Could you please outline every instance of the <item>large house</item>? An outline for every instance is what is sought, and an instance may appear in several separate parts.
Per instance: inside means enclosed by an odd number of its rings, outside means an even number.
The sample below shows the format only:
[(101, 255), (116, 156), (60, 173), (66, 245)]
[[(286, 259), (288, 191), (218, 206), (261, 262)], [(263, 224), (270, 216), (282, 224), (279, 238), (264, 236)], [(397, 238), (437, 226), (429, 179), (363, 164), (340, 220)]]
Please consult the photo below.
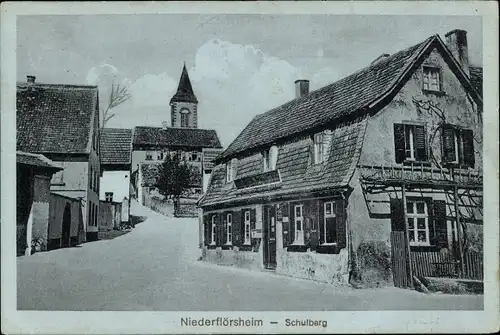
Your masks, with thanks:
[(203, 212), (203, 259), (220, 264), (268, 269), (287, 275), (333, 283), (348, 283), (369, 286), (395, 285), (399, 287), (412, 287), (414, 278), (449, 276), (482, 280), (482, 68), (468, 64), (467, 31), (455, 30), (446, 34), (446, 44), (438, 34), (393, 55), (384, 54), (363, 69), (318, 90), (309, 93), (309, 81), (296, 81), (296, 98), (253, 119), (218, 158), (207, 191), (199, 202)]
[(129, 222), (130, 210), (131, 186), (131, 164), (132, 142), (132, 129), (110, 128), (102, 128), (100, 135), (100, 161), (102, 174), (100, 178), (101, 224), (100, 228), (117, 228), (123, 223)]
[[(42, 155), (49, 159), (62, 169), (53, 175), (50, 184), (50, 213), (47, 240), (43, 242), (48, 249), (89, 241), (96, 240), (98, 229), (100, 164), (99, 159), (99, 102), (97, 86), (47, 84), (35, 83), (35, 76), (28, 76), (27, 83), (17, 83), (17, 150)], [(70, 221), (69, 238), (62, 236), (68, 233), (63, 223)], [(80, 206), (73, 206), (76, 201)]]
[(199, 197), (203, 192), (203, 185), (207, 185), (212, 168), (210, 164), (215, 156), (221, 152), (222, 147), (215, 130), (198, 128), (198, 101), (193, 90), (186, 67), (184, 65), (177, 90), (170, 101), (171, 111), (171, 122), (170, 127), (166, 121), (159, 127), (138, 126), (134, 128), (133, 135), (132, 168), (134, 172), (134, 187), (139, 203), (144, 204), (146, 200), (155, 189), (158, 166), (165, 159), (166, 155), (180, 154), (182, 158), (198, 172), (191, 189), (192, 194)]

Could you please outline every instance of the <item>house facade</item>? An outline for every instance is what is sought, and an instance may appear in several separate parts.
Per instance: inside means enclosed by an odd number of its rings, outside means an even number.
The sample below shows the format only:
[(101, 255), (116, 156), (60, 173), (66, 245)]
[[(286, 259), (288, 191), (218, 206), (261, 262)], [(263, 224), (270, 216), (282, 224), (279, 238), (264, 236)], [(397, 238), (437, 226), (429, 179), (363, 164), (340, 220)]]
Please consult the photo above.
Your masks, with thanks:
[(106, 229), (119, 228), (123, 221), (124, 224), (130, 221), (131, 177), (132, 129), (108, 128), (102, 128), (100, 136), (100, 160), (102, 175), (100, 178), (100, 195), (101, 209), (100, 213), (101, 219), (101, 227)]
[(17, 172), (16, 196), (17, 212), (17, 256), (30, 255), (37, 251), (43, 251), (46, 245), (49, 222), (50, 194), (50, 182), (52, 175), (62, 169), (42, 155), (27, 153), (18, 151), (16, 154)]
[(391, 55), (383, 55), (358, 72), (310, 93), (308, 80), (296, 80), (296, 99), (254, 118), (217, 160), (207, 191), (199, 202), (203, 212), (203, 260), (221, 264), (273, 270), (286, 275), (326, 282), (370, 286), (395, 285), (399, 287), (412, 287), (414, 277), (448, 276), (482, 280), (482, 69), (468, 63), (467, 32), (456, 29), (446, 35), (446, 43), (437, 34), (416, 45)]
[[(71, 228), (73, 240), (80, 242), (96, 240), (98, 228), (100, 163), (99, 158), (99, 107), (98, 88), (94, 86), (47, 84), (35, 83), (35, 76), (28, 76), (27, 83), (17, 83), (17, 149), (22, 151), (41, 154), (50, 159), (62, 169), (53, 176), (50, 183), (51, 194), (60, 199), (70, 199), (81, 202), (81, 215), (65, 214), (74, 217), (81, 217), (81, 222), (70, 222), (77, 228)], [(47, 245), (55, 247), (65, 245), (62, 234), (65, 211), (55, 211), (51, 210), (49, 224)]]
[(177, 154), (193, 168), (197, 175), (189, 193), (195, 197), (199, 197), (203, 192), (203, 185), (208, 183), (211, 170), (204, 168), (204, 163), (220, 152), (222, 148), (216, 130), (202, 129), (198, 128), (198, 101), (192, 87), (185, 64), (179, 81), (178, 89), (170, 101), (170, 126), (167, 121), (158, 127), (139, 126), (134, 128), (132, 148), (132, 162), (134, 190), (140, 203), (144, 205), (144, 198), (150, 196), (150, 193), (155, 191), (155, 181), (148, 176), (143, 176), (144, 171), (155, 171), (159, 163), (163, 162), (166, 156)]

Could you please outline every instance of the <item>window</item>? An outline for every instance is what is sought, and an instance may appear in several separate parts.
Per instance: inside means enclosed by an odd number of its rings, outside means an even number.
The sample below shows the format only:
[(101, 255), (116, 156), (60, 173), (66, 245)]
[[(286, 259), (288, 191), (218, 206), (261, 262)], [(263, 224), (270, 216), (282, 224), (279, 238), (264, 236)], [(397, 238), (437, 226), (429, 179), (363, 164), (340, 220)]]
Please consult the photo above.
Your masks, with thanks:
[(146, 158), (144, 159), (149, 160), (153, 160), (153, 157), (151, 152), (146, 152)]
[(275, 144), (267, 150), (263, 152), (263, 154), (264, 172), (266, 172), (271, 171), (276, 169), (277, 158), (278, 154), (278, 148)]
[(250, 244), (251, 240), (250, 235), (250, 226), (251, 228), (250, 221), (250, 212), (248, 211), (245, 212), (244, 223), (244, 244)]
[(320, 242), (323, 244), (334, 244), (336, 241), (336, 216), (334, 206), (335, 202), (325, 202), (324, 205), (324, 240)]
[(232, 244), (232, 214), (228, 213), (230, 214), (227, 214), (227, 230), (226, 243), (228, 244)]
[(157, 160), (163, 161), (164, 157), (164, 155), (163, 151), (159, 151), (157, 154)]
[(201, 158), (199, 157), (197, 152), (192, 152), (190, 156), (190, 161), (197, 161)]
[(423, 67), (423, 90), (430, 91), (435, 91), (440, 92), (441, 90), (441, 82), (440, 69), (435, 67)]
[(189, 126), (189, 111), (187, 109), (183, 109), (182, 111), (181, 109), (181, 127), (186, 128), (190, 127)]
[(295, 233), (294, 240), (293, 244), (304, 244), (303, 220), (302, 212), (303, 206), (301, 205), (295, 205), (294, 208), (295, 218), (294, 216), (295, 223), (294, 221), (295, 227)]
[(475, 159), (473, 137), (473, 130), (464, 129), (451, 125), (447, 124), (443, 126), (442, 135), (442, 154), (444, 163), (455, 164), (465, 167), (474, 167)]
[(89, 205), (88, 214), (87, 223), (88, 221), (88, 226), (92, 226), (93, 211), (93, 207), (91, 202), (89, 202), (88, 205)]
[(426, 134), (424, 125), (400, 124), (394, 124), (394, 132), (396, 163), (401, 163), (405, 161), (413, 161), (424, 162), (428, 160)]
[(323, 133), (319, 133), (314, 135), (314, 164), (319, 164), (323, 162), (324, 160), (324, 135)]
[(409, 238), (410, 245), (417, 246), (430, 246), (429, 222), (429, 218), (427, 204), (424, 200), (407, 200), (407, 215)]
[(211, 240), (210, 244), (213, 245), (217, 244), (216, 243), (215, 241), (216, 231), (216, 215), (214, 215), (212, 216), (211, 227)]
[(94, 226), (95, 226), (99, 225), (97, 224), (98, 220), (98, 206), (96, 203), (94, 210)]
[(237, 159), (232, 159), (226, 163), (226, 180), (228, 183), (232, 181), (233, 181), (234, 178), (236, 174), (236, 167)]
[(108, 202), (112, 202), (113, 200), (113, 192), (105, 192), (105, 201)]

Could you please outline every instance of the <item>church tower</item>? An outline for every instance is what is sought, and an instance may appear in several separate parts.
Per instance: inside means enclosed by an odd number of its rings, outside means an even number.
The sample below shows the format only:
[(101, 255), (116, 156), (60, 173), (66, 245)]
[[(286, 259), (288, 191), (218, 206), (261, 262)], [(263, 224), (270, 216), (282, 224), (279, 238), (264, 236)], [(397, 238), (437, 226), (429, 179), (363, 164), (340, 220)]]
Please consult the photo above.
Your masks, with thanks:
[(171, 111), (171, 126), (179, 128), (197, 128), (197, 124), (198, 120), (197, 115), (197, 109), (198, 101), (194, 93), (185, 64), (184, 64), (177, 91), (171, 99), (170, 101)]

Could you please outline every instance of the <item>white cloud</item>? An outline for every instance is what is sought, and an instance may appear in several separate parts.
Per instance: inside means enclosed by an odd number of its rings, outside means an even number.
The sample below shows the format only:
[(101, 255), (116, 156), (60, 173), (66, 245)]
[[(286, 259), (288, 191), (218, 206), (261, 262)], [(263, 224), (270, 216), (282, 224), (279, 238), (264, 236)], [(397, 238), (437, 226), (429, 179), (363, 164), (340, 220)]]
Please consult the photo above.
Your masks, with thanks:
[[(274, 57), (251, 45), (242, 45), (216, 39), (211, 39), (201, 46), (196, 53), (194, 66), (188, 70), (195, 93), (199, 101), (199, 128), (216, 129), (223, 144), (227, 146), (251, 120), (256, 115), (278, 106), (294, 98), (294, 80), (304, 77), (302, 71), (285, 60)], [(170, 111), (169, 102), (177, 87), (178, 78), (165, 73), (144, 75), (128, 86), (132, 98), (118, 109), (116, 118), (109, 122), (110, 126), (132, 127), (139, 125), (160, 125), (163, 120), (170, 120)], [(338, 75), (333, 68), (325, 68), (311, 78), (311, 87), (327, 84), (337, 79)], [(110, 71), (116, 77), (117, 72)], [(113, 70), (105, 68), (101, 70)]]

